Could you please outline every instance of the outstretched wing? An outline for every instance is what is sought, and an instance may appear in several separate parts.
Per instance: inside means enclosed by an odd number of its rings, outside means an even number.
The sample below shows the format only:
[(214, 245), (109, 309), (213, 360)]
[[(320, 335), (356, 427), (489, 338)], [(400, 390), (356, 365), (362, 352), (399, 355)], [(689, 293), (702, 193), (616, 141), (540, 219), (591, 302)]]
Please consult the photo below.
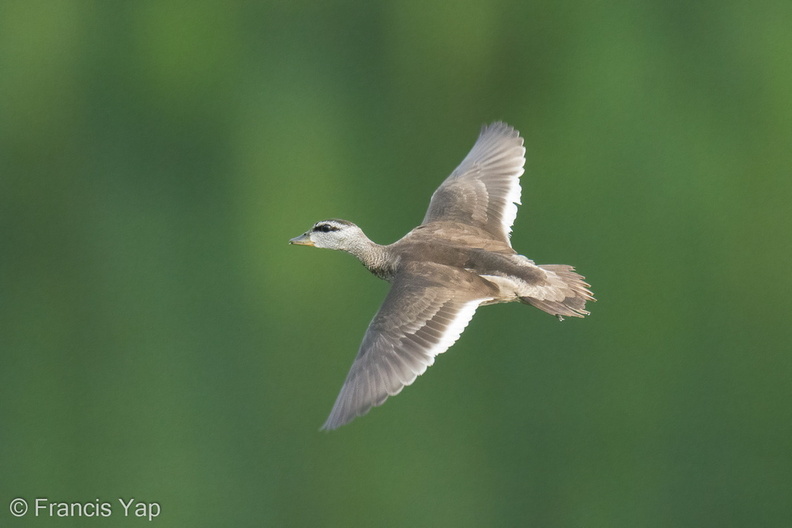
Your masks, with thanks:
[(518, 180), (524, 171), (525, 155), (523, 140), (515, 129), (502, 122), (496, 122), (483, 128), (479, 137), (472, 149), (462, 162), (434, 193), (423, 223), (446, 221), (456, 222), (474, 226), (482, 229), (510, 246), (509, 237), (520, 200), (521, 188)]
[(394, 278), (390, 291), (368, 328), (358, 353), (330, 414), (322, 429), (329, 430), (337, 428), (366, 413), (374, 406), (380, 405), (390, 396), (398, 394), (405, 386), (409, 385), (433, 363), (435, 356), (447, 350), (459, 337), (481, 303), (491, 299), (492, 286), (476, 276), (458, 269), (429, 263), (410, 264)]

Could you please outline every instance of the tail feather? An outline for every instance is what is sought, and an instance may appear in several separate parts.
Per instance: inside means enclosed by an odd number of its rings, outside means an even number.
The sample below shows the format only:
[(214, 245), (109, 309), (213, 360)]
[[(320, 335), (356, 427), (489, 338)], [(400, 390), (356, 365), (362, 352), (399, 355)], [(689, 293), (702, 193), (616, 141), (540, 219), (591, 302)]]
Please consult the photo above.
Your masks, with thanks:
[(556, 295), (547, 295), (540, 298), (530, 296), (520, 297), (521, 301), (560, 318), (564, 316), (583, 317), (590, 314), (585, 309), (586, 301), (597, 301), (589, 289), (590, 285), (584, 281), (584, 277), (575, 272), (573, 267), (568, 265), (539, 265), (547, 274), (547, 281), (553, 286), (552, 290)]

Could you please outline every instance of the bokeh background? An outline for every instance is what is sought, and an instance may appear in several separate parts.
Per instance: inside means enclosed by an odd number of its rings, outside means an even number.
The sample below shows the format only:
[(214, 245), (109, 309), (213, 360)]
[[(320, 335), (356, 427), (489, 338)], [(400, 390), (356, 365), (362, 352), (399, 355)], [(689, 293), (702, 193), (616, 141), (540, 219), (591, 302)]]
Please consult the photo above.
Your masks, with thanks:
[[(124, 517), (117, 498), (160, 503), (158, 526), (304, 526), (779, 527), (792, 525), (792, 272), (792, 2), (779, 1), (435, 1), (102, 2), (68, 0), (0, 3), (0, 526), (140, 526), (148, 521)], [(528, 163), (512, 244), (538, 263), (573, 263), (589, 280), (598, 299), (588, 319), (561, 322), (527, 306), (503, 305), (481, 309), (460, 341), (411, 387), (362, 419), (333, 433), (319, 433), (365, 330), (388, 288), (347, 255), (286, 245), (288, 240), (328, 216), (358, 222), (375, 241), (391, 243), (420, 222), (433, 190), (467, 153), (483, 123), (501, 119), (517, 127), (526, 139)], [(12, 517), (8, 506), (15, 497), (53, 502), (113, 502), (110, 519)]]

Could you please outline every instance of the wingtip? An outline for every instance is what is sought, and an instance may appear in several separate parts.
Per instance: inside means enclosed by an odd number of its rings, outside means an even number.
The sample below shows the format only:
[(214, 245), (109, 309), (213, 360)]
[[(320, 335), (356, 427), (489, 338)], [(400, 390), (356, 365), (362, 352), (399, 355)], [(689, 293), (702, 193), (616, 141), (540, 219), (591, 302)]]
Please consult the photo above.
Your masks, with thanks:
[(339, 410), (335, 405), (330, 414), (319, 430), (327, 432), (335, 430), (351, 422), (361, 414), (339, 412)]
[(480, 135), (483, 135), (488, 132), (493, 131), (498, 131), (503, 132), (512, 137), (519, 137), (520, 135), (519, 131), (516, 128), (502, 120), (498, 120), (490, 123), (486, 123), (482, 125)]
[(345, 424), (333, 419), (332, 414), (324, 423), (320, 428), (319, 431), (323, 432), (327, 432), (332, 431)]
[(345, 419), (338, 416), (335, 412), (331, 412), (320, 429), (320, 431), (329, 432), (337, 429), (350, 422), (354, 420), (355, 416)]

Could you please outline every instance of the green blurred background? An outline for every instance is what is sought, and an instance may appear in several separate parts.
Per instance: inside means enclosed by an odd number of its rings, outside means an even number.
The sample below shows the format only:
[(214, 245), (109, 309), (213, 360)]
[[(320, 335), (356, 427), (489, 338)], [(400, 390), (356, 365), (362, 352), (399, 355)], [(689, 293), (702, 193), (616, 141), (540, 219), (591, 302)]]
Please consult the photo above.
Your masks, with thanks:
[[(118, 497), (161, 504), (157, 526), (488, 526), (613, 527), (792, 526), (792, 273), (792, 56), (792, 2), (554, 1), (105, 2), (67, 1), (0, 3), (0, 526), (140, 526), (148, 521), (123, 517)], [(386, 287), (347, 255), (288, 246), (286, 241), (325, 217), (344, 217), (361, 225), (375, 242), (391, 243), (420, 222), (433, 190), (467, 153), (483, 124), (500, 118), (519, 128), (526, 140), (528, 164), (512, 244), (538, 263), (574, 263), (598, 296), (589, 319), (560, 322), (528, 306), (504, 305), (481, 309), (461, 340), (410, 388), (355, 423), (329, 434), (319, 432)], [(12, 517), (8, 506), (13, 498), (115, 503), (110, 519)]]

